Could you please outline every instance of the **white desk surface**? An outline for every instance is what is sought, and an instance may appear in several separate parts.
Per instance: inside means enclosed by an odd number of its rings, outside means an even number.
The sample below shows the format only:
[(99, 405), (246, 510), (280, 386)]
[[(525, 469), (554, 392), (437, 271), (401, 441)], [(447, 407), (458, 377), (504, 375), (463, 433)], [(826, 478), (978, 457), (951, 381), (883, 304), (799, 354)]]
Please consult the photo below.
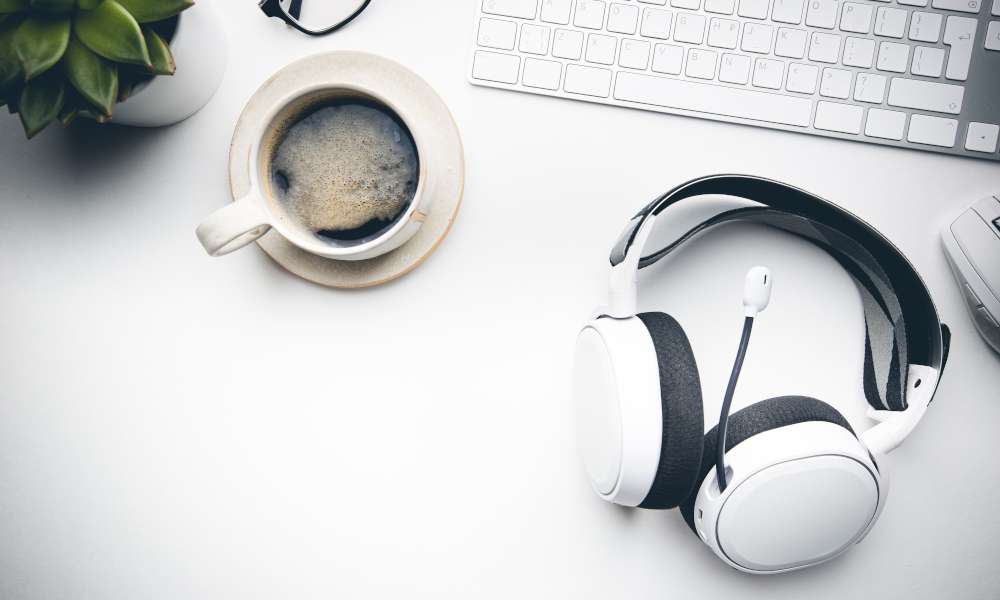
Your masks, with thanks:
[[(15, 117), (0, 120), (0, 597), (130, 599), (635, 597), (640, 598), (994, 598), (1000, 595), (1000, 479), (994, 458), (1000, 453), (1000, 359), (976, 334), (940, 245), (939, 231), (964, 205), (1000, 191), (999, 164), (474, 87), (465, 80), (474, 1), (375, 0), (357, 20), (338, 33), (313, 40), (263, 16), (253, 1), (223, 0), (231, 50), (226, 75), (214, 99), (196, 116), (169, 128), (146, 130), (79, 122), (65, 132), (55, 125), (27, 143)], [(677, 511), (644, 511), (611, 506), (592, 493), (576, 451), (569, 381), (574, 338), (587, 313), (604, 299), (609, 248), (629, 217), (656, 195), (689, 178), (717, 172), (751, 173), (789, 182), (831, 199), (880, 228), (919, 268), (955, 338), (942, 385), (922, 424), (891, 458), (891, 491), (885, 512), (866, 541), (831, 563), (785, 575), (757, 578), (727, 568), (690, 533)], [(296, 58), (336, 48), (377, 52), (408, 65), (432, 84), (450, 106), (463, 136), (468, 170), (464, 201), (453, 230), (427, 262), (395, 282), (355, 292), (323, 288), (289, 275), (254, 246), (218, 260), (207, 257), (194, 236), (195, 225), (230, 200), (227, 172), (229, 140), (244, 103), (267, 77)], [(764, 228), (733, 224), (708, 233), (642, 276), (641, 309), (672, 312), (689, 332), (698, 359), (709, 422), (717, 413), (740, 332), (742, 275), (753, 264), (767, 264), (775, 276), (772, 305), (756, 324), (735, 407), (783, 393), (813, 395), (838, 407), (858, 429), (867, 425), (860, 391), (863, 329), (858, 294), (834, 261), (805, 242)]]

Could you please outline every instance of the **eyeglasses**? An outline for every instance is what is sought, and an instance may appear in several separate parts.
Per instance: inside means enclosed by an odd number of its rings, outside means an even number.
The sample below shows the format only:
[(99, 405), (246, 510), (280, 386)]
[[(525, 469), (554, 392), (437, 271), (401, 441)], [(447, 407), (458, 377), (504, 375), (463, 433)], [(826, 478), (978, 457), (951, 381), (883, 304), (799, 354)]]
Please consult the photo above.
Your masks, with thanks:
[(327, 34), (338, 29), (352, 20), (366, 8), (371, 0), (260, 0), (259, 7), (269, 17), (275, 17), (281, 19), (294, 28), (306, 34), (315, 36)]

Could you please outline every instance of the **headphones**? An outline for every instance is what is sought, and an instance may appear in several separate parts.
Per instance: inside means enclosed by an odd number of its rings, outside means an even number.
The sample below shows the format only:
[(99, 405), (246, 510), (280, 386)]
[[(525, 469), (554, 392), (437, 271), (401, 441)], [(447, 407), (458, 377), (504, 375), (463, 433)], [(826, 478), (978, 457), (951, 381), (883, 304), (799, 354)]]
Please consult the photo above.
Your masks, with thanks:
[[(811, 566), (832, 559), (863, 539), (877, 520), (886, 502), (889, 479), (885, 455), (899, 446), (921, 418), (935, 393), (947, 356), (951, 332), (940, 322), (929, 291), (905, 256), (872, 227), (846, 211), (812, 194), (769, 179), (719, 174), (690, 181), (655, 199), (631, 220), (612, 250), (609, 304), (594, 311), (576, 339), (573, 388), (579, 442), (587, 472), (595, 490), (603, 499), (625, 506), (655, 509), (678, 508), (692, 531), (728, 565), (748, 573), (774, 573)], [(854, 279), (863, 301), (866, 331), (863, 389), (869, 405), (868, 416), (880, 423), (859, 435), (835, 408), (817, 399), (792, 395), (760, 401), (727, 417), (706, 434), (698, 369), (690, 344), (679, 322), (663, 312), (636, 313), (637, 273), (708, 227), (737, 219), (767, 224), (807, 239), (833, 256)], [(753, 314), (767, 306), (770, 284), (763, 270), (753, 269), (747, 278), (744, 350)], [(641, 252), (655, 221), (669, 207), (669, 245), (644, 257)], [(741, 355), (729, 386), (734, 388)], [(717, 452), (717, 439), (724, 439), (723, 452)]]

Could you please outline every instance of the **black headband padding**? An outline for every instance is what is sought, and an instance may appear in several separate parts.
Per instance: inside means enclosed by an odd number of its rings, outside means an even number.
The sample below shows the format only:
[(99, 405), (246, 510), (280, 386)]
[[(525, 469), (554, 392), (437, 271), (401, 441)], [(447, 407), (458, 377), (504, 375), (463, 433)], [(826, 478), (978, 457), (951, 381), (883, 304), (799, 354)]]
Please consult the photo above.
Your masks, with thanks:
[[(802, 396), (785, 396), (765, 400), (747, 407), (729, 416), (726, 443), (726, 452), (755, 435), (778, 428), (805, 422), (827, 422), (844, 427), (856, 436), (855, 432), (845, 418), (833, 407), (819, 400)], [(689, 496), (680, 506), (680, 512), (690, 528), (697, 535), (694, 519), (694, 507), (698, 492), (706, 476), (716, 468), (716, 447), (717, 427), (713, 427), (704, 437), (700, 474), (696, 485)]]
[(657, 472), (649, 492), (639, 507), (654, 509), (667, 509), (676, 507), (688, 497), (697, 482), (702, 456), (704, 417), (699, 375), (691, 346), (683, 330), (677, 321), (665, 313), (651, 312), (636, 315), (647, 327), (654, 346), (659, 369), (660, 395), (663, 428), (660, 454)]
[[(942, 335), (939, 319), (928, 290), (917, 272), (901, 252), (874, 228), (847, 211), (819, 197), (797, 188), (775, 181), (757, 177), (736, 175), (715, 175), (689, 181), (662, 195), (639, 212), (613, 248), (610, 259), (613, 267), (623, 261), (642, 224), (649, 215), (658, 215), (669, 206), (692, 197), (710, 195), (724, 195), (746, 199), (774, 209), (817, 222), (842, 234), (868, 252), (886, 274), (899, 303), (905, 325), (907, 361), (912, 364), (922, 364), (940, 370), (943, 352)], [(647, 266), (666, 254), (662, 250), (642, 259), (640, 268)], [(705, 225), (711, 225), (712, 218)]]

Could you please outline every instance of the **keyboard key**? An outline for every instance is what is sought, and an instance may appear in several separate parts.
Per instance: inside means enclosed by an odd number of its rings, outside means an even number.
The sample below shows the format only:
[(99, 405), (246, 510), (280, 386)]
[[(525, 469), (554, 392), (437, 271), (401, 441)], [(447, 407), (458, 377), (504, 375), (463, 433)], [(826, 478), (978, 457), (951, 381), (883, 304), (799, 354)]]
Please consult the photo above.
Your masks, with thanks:
[(775, 45), (774, 53), (779, 56), (800, 59), (804, 57), (807, 38), (807, 33), (802, 30), (783, 28), (779, 28)]
[(902, 38), (904, 34), (907, 15), (906, 10), (881, 7), (877, 9), (874, 33), (878, 36), (896, 38)]
[(973, 122), (970, 123), (965, 145), (965, 149), (976, 152), (991, 153), (995, 152), (997, 148), (998, 136), (1000, 136), (1000, 126), (992, 124), (988, 124)]
[(739, 21), (724, 19), (712, 18), (709, 26), (708, 45), (715, 47), (733, 49), (737, 47), (740, 26)]
[(639, 15), (639, 8), (636, 6), (620, 4), (612, 4), (608, 19), (607, 30), (611, 32), (621, 33), (630, 35), (635, 34)]
[(473, 78), (509, 84), (516, 84), (520, 65), (520, 58), (516, 56), (483, 51), (476, 51), (473, 68)]
[(678, 13), (676, 21), (673, 39), (676, 41), (697, 44), (701, 44), (704, 37), (704, 31), (706, 18), (704, 16), (687, 13)]
[(926, 7), (928, 4), (928, 0), (897, 0), (897, 3), (901, 5), (913, 6), (922, 7)]
[(537, 0), (483, 0), (482, 10), (484, 13), (518, 18), (531, 20), (534, 19), (537, 6)]
[(542, 5), (540, 17), (540, 21), (557, 24), (568, 25), (572, 6), (572, 0), (542, 0)]
[(894, 77), (891, 82), (888, 100), (888, 104), (892, 106), (952, 114), (956, 115), (960, 113), (962, 106), (964, 94), (964, 88), (960, 86)]
[(846, 66), (852, 66), (864, 68), (871, 68), (874, 59), (875, 45), (875, 41), (867, 38), (862, 38), (848, 37), (845, 44), (844, 52), (842, 62)]
[(700, 7), (700, 0), (671, 0), (670, 3), (672, 7), (694, 10), (698, 10)]
[(820, 101), (817, 105), (814, 127), (818, 129), (851, 134), (860, 134), (864, 112), (863, 107)]
[(617, 46), (617, 37), (594, 34), (589, 34), (587, 43), (586, 60), (588, 62), (609, 65), (613, 65)]
[(958, 121), (953, 119), (947, 119), (917, 114), (913, 114), (910, 119), (910, 124), (907, 136), (907, 141), (916, 143), (950, 148), (954, 147), (958, 125)]
[(991, 14), (993, 16), (1000, 16), (1000, 0), (993, 0), (993, 2)]
[(744, 25), (744, 31), (741, 49), (744, 51), (765, 54), (770, 53), (771, 40), (773, 33), (773, 28), (768, 25), (763, 25), (749, 22)]
[(812, 111), (812, 100), (780, 95), (746, 89), (706, 84), (682, 80), (628, 73), (618, 74), (614, 97), (619, 100), (661, 106), (671, 108), (801, 127), (808, 127)]
[[(859, 73), (856, 81), (855, 88), (854, 99), (857, 101), (879, 104), (883, 102), (887, 80), (886, 76), (866, 73)], [(899, 135), (901, 140), (902, 134), (902, 128)]]
[(548, 53), (548, 48), (550, 36), (550, 28), (544, 26), (524, 24), (521, 29), (521, 36), (518, 47), (520, 52), (544, 55)]
[(809, 52), (809, 60), (834, 64), (838, 61), (840, 49), (840, 44), (841, 36), (814, 32), (812, 36)]
[(783, 23), (796, 24), (800, 24), (802, 19), (803, 9), (805, 0), (775, 0), (772, 12), (772, 21)]
[(738, 16), (757, 19), (766, 20), (769, 6), (769, 0), (739, 0), (739, 5)]
[(949, 56), (945, 77), (952, 80), (965, 81), (967, 77), (976, 35), (977, 21), (971, 18), (957, 17), (948, 17), (946, 24), (943, 40), (944, 44), (952, 46)]
[(779, 90), (782, 84), (784, 72), (784, 64), (782, 61), (759, 58), (756, 60), (753, 77), (753, 85), (756, 87)]
[(910, 46), (906, 44), (901, 44), (886, 42), (881, 42), (876, 67), (879, 70), (900, 73), (905, 73), (907, 68), (909, 57)]
[(751, 65), (751, 60), (748, 56), (729, 54), (723, 54), (719, 72), (719, 80), (723, 82), (741, 84), (746, 84), (749, 80), (749, 73)]
[(697, 49), (691, 49), (688, 53), (688, 60), (685, 73), (688, 77), (692, 77), (702, 79), (714, 79), (717, 56), (717, 52)]
[(577, 7), (574, 19), (574, 25), (578, 27), (593, 29), (601, 29), (603, 25), (606, 2), (598, 0), (576, 0)]
[(610, 93), (612, 71), (604, 69), (572, 64), (566, 66), (566, 75), (563, 90), (572, 93), (606, 98)]
[(868, 116), (865, 128), (865, 136), (901, 141), (905, 128), (906, 114), (901, 112), (878, 109), (873, 108), (868, 111)]
[[(1000, 51), (1000, 22), (992, 22), (989, 24), (985, 46), (986, 50)], [(996, 1), (1000, 4), (1000, 0)]]
[(912, 40), (933, 43), (937, 43), (940, 33), (942, 22), (942, 15), (936, 13), (914, 12), (911, 20), (911, 24), (908, 37)]
[(649, 4), (664, 5), (666, 4), (666, 0), (637, 0), (640, 2)]
[(525, 61), (524, 71), (522, 75), (522, 84), (526, 86), (557, 91), (559, 87), (562, 66), (559, 62), (530, 58), (526, 58)]
[(829, 68), (825, 68), (823, 74), (822, 82), (820, 88), (820, 95), (834, 98), (849, 99), (853, 73), (851, 71)]
[(867, 4), (851, 3), (845, 3), (842, 15), (840, 29), (843, 31), (866, 34), (870, 32), (873, 11), (873, 7)]
[(645, 37), (649, 37), (659, 39), (669, 39), (672, 13), (666, 10), (652, 9), (647, 8), (644, 12), (640, 34)]
[(682, 47), (662, 44), (656, 44), (654, 48), (653, 55), (652, 70), (659, 73), (678, 75), (681, 73), (682, 62), (684, 52)]
[(627, 39), (622, 40), (619, 61), (619, 65), (623, 67), (644, 70), (647, 68), (649, 60), (650, 46), (649, 42)]
[(793, 63), (789, 66), (788, 76), (786, 83), (786, 90), (793, 92), (808, 94), (815, 93), (819, 70), (816, 66)]
[(561, 29), (557, 29), (554, 38), (552, 53), (553, 57), (577, 60), (581, 59), (584, 38), (583, 34), (577, 31)]
[(939, 9), (956, 11), (970, 13), (979, 13), (981, 8), (982, 0), (933, 0), (932, 4), (933, 8)]
[(486, 18), (481, 18), (478, 32), (477, 43), (480, 46), (508, 50), (513, 50), (516, 36), (517, 27), (515, 22)]
[(830, 29), (835, 27), (838, 8), (838, 4), (837, 0), (810, 0), (807, 11), (806, 24), (811, 27), (816, 27)]
[(736, 0), (706, 0), (705, 5), (705, 11), (711, 13), (732, 15), (735, 9), (735, 4)]
[(940, 77), (944, 65), (945, 53), (944, 49), (918, 46), (914, 49), (914, 55), (911, 67), (911, 73), (915, 75), (931, 77), (935, 78)]

